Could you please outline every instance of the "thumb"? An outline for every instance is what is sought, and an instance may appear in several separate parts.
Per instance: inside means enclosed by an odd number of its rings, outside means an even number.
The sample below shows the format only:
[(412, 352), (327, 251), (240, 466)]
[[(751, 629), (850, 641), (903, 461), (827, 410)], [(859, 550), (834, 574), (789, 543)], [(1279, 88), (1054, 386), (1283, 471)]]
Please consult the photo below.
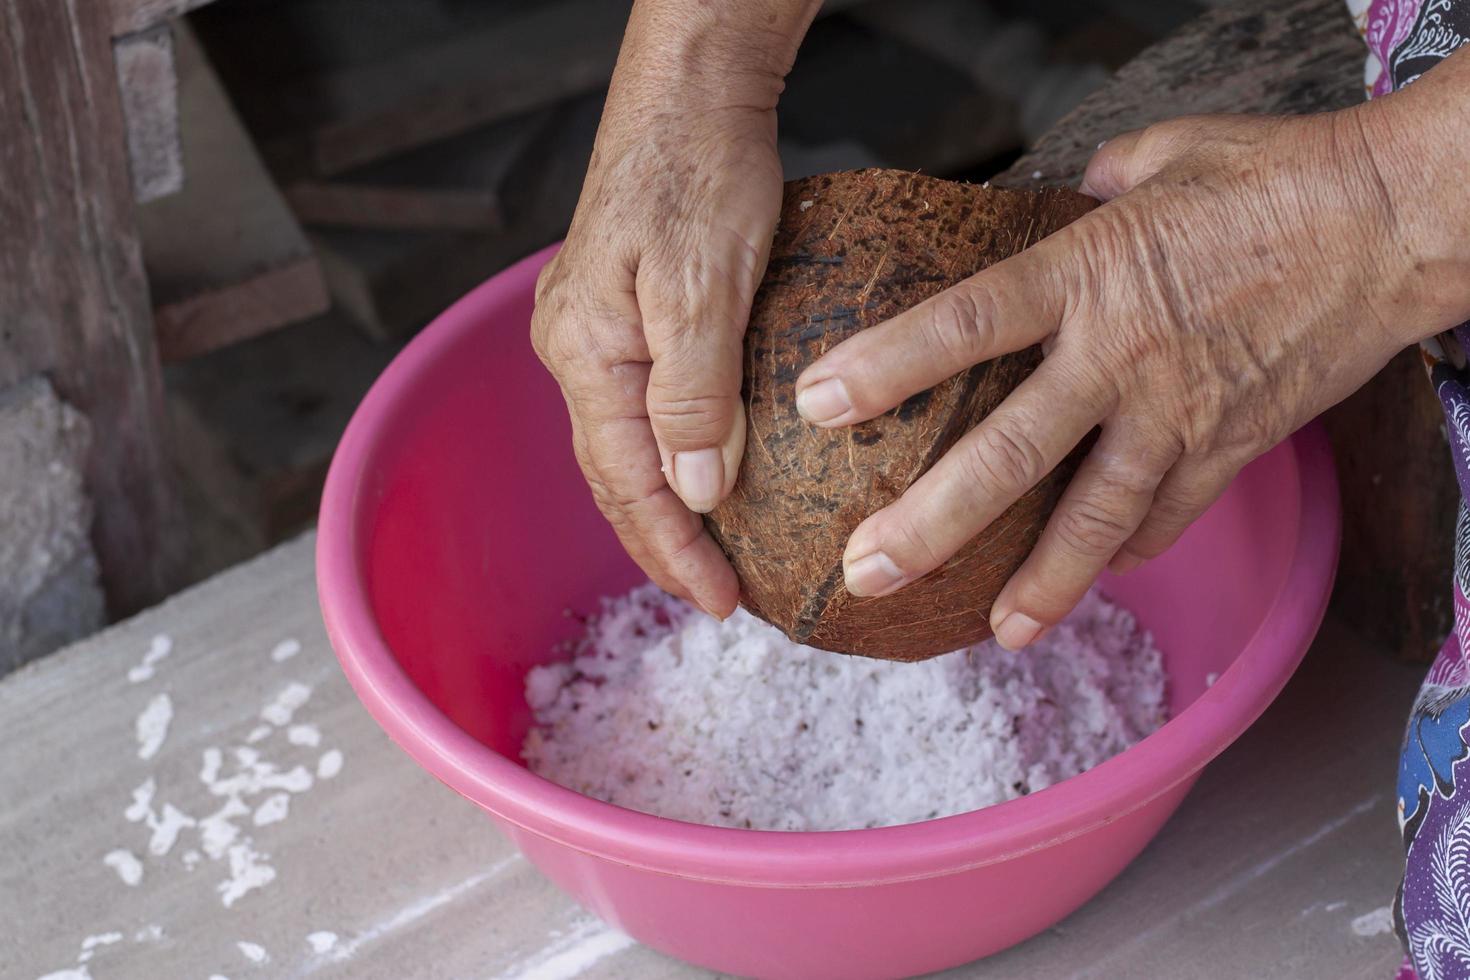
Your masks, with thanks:
[(1145, 130), (1133, 130), (1112, 138), (1101, 144), (1090, 160), (1079, 188), (1081, 192), (1106, 202), (1127, 192), (1157, 172), (1162, 161), (1156, 163), (1148, 159), (1149, 154), (1141, 151)]
[(741, 390), (744, 334), (754, 290), (764, 266), (763, 254), (756, 269), (697, 269), (714, 258), (707, 254), (687, 257), (688, 266), (674, 274), (675, 290), (652, 288), (646, 299), (641, 281), (639, 303), (644, 315), (644, 329), (653, 363), (649, 374), (646, 405), (669, 485), (692, 511), (707, 514), (733, 489), (745, 447), (746, 420)]
[(1215, 153), (1249, 150), (1262, 127), (1273, 124), (1267, 118), (1236, 114), (1218, 114), (1180, 117), (1124, 133), (1101, 144), (1089, 163), (1080, 186), (1082, 192), (1105, 201), (1124, 194), (1168, 168), (1211, 147)]

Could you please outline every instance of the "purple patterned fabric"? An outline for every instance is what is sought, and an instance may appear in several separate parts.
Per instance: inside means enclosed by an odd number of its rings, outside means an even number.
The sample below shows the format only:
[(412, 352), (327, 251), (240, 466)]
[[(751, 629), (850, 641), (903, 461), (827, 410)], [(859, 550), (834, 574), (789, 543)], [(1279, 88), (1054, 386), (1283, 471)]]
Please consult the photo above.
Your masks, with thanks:
[(1406, 85), (1463, 44), (1470, 27), (1470, 9), (1460, 0), (1374, 0), (1365, 7), (1360, 0), (1348, 0), (1371, 54), (1365, 76), (1370, 96), (1381, 96)]
[[(1408, 955), (1397, 980), (1470, 980), (1470, 667), (1464, 651), (1470, 650), (1470, 513), (1462, 499), (1457, 525), (1454, 582), (1455, 628), (1431, 668), (1412, 709), (1401, 753), (1398, 786), (1398, 814), (1405, 853), (1405, 873), (1394, 904), (1395, 927)], [(1370, 97), (1382, 96), (1410, 84), (1470, 38), (1470, 0), (1348, 0), (1369, 51), (1364, 84)], [(1470, 499), (1470, 367), (1465, 352), (1470, 349), (1470, 324), (1426, 342), (1422, 348), (1432, 384), (1443, 405), (1452, 460), (1464, 499)]]

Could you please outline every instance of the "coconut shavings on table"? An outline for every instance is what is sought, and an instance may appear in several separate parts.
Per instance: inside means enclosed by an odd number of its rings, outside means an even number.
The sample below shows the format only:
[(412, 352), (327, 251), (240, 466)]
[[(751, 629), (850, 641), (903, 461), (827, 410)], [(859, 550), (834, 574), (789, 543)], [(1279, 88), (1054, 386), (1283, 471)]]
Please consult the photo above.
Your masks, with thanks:
[(1167, 720), (1165, 678), (1160, 653), (1130, 613), (1093, 590), (1067, 619), (1021, 653), (1008, 653), (992, 641), (916, 664), (842, 656), (799, 645), (742, 609), (722, 624), (648, 584), (604, 603), (569, 660), (532, 669), (526, 679), (527, 700), (537, 719), (522, 748), (532, 771), (588, 796), (661, 816), (720, 826), (801, 831), (867, 828), (912, 822), (969, 811), (1033, 792), (1091, 768), (1146, 736)]

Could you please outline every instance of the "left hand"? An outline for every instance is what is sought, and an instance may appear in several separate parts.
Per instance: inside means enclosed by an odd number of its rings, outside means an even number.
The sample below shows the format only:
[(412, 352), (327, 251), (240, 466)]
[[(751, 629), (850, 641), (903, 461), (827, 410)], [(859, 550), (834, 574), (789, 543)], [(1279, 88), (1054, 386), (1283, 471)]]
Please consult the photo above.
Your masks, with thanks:
[(1094, 426), (1102, 430), (1028, 559), (999, 595), (989, 617), (999, 642), (1012, 649), (1023, 647), (1070, 611), (1106, 566), (1122, 573), (1165, 550), (1216, 499), (1245, 464), (1363, 384), (1399, 350), (1466, 317), (1464, 267), (1430, 208), (1407, 206), (1421, 160), (1386, 161), (1382, 139), (1394, 97), (1337, 113), (1295, 118), (1220, 116), (1178, 119), (1110, 140), (1090, 162), (1081, 190), (1109, 202), (1038, 244), (831, 350), (797, 379), (798, 407), (810, 422), (831, 427), (864, 421), (973, 364), (1040, 342), (1047, 354), (1037, 371), (894, 503), (873, 514), (851, 534), (844, 557), (847, 589), (855, 595), (885, 595), (938, 567), (1061, 461)]

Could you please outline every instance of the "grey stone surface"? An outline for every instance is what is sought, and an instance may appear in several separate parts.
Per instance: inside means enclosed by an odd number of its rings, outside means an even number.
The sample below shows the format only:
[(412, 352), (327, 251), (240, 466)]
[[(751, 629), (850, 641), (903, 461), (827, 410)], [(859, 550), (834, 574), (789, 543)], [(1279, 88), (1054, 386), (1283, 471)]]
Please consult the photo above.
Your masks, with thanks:
[(86, 417), (59, 399), (47, 380), (37, 377), (0, 390), (0, 547), (0, 674), (100, 628), (105, 613), (96, 560), (89, 538), (93, 510), (83, 484), (83, 467), (91, 436)]

